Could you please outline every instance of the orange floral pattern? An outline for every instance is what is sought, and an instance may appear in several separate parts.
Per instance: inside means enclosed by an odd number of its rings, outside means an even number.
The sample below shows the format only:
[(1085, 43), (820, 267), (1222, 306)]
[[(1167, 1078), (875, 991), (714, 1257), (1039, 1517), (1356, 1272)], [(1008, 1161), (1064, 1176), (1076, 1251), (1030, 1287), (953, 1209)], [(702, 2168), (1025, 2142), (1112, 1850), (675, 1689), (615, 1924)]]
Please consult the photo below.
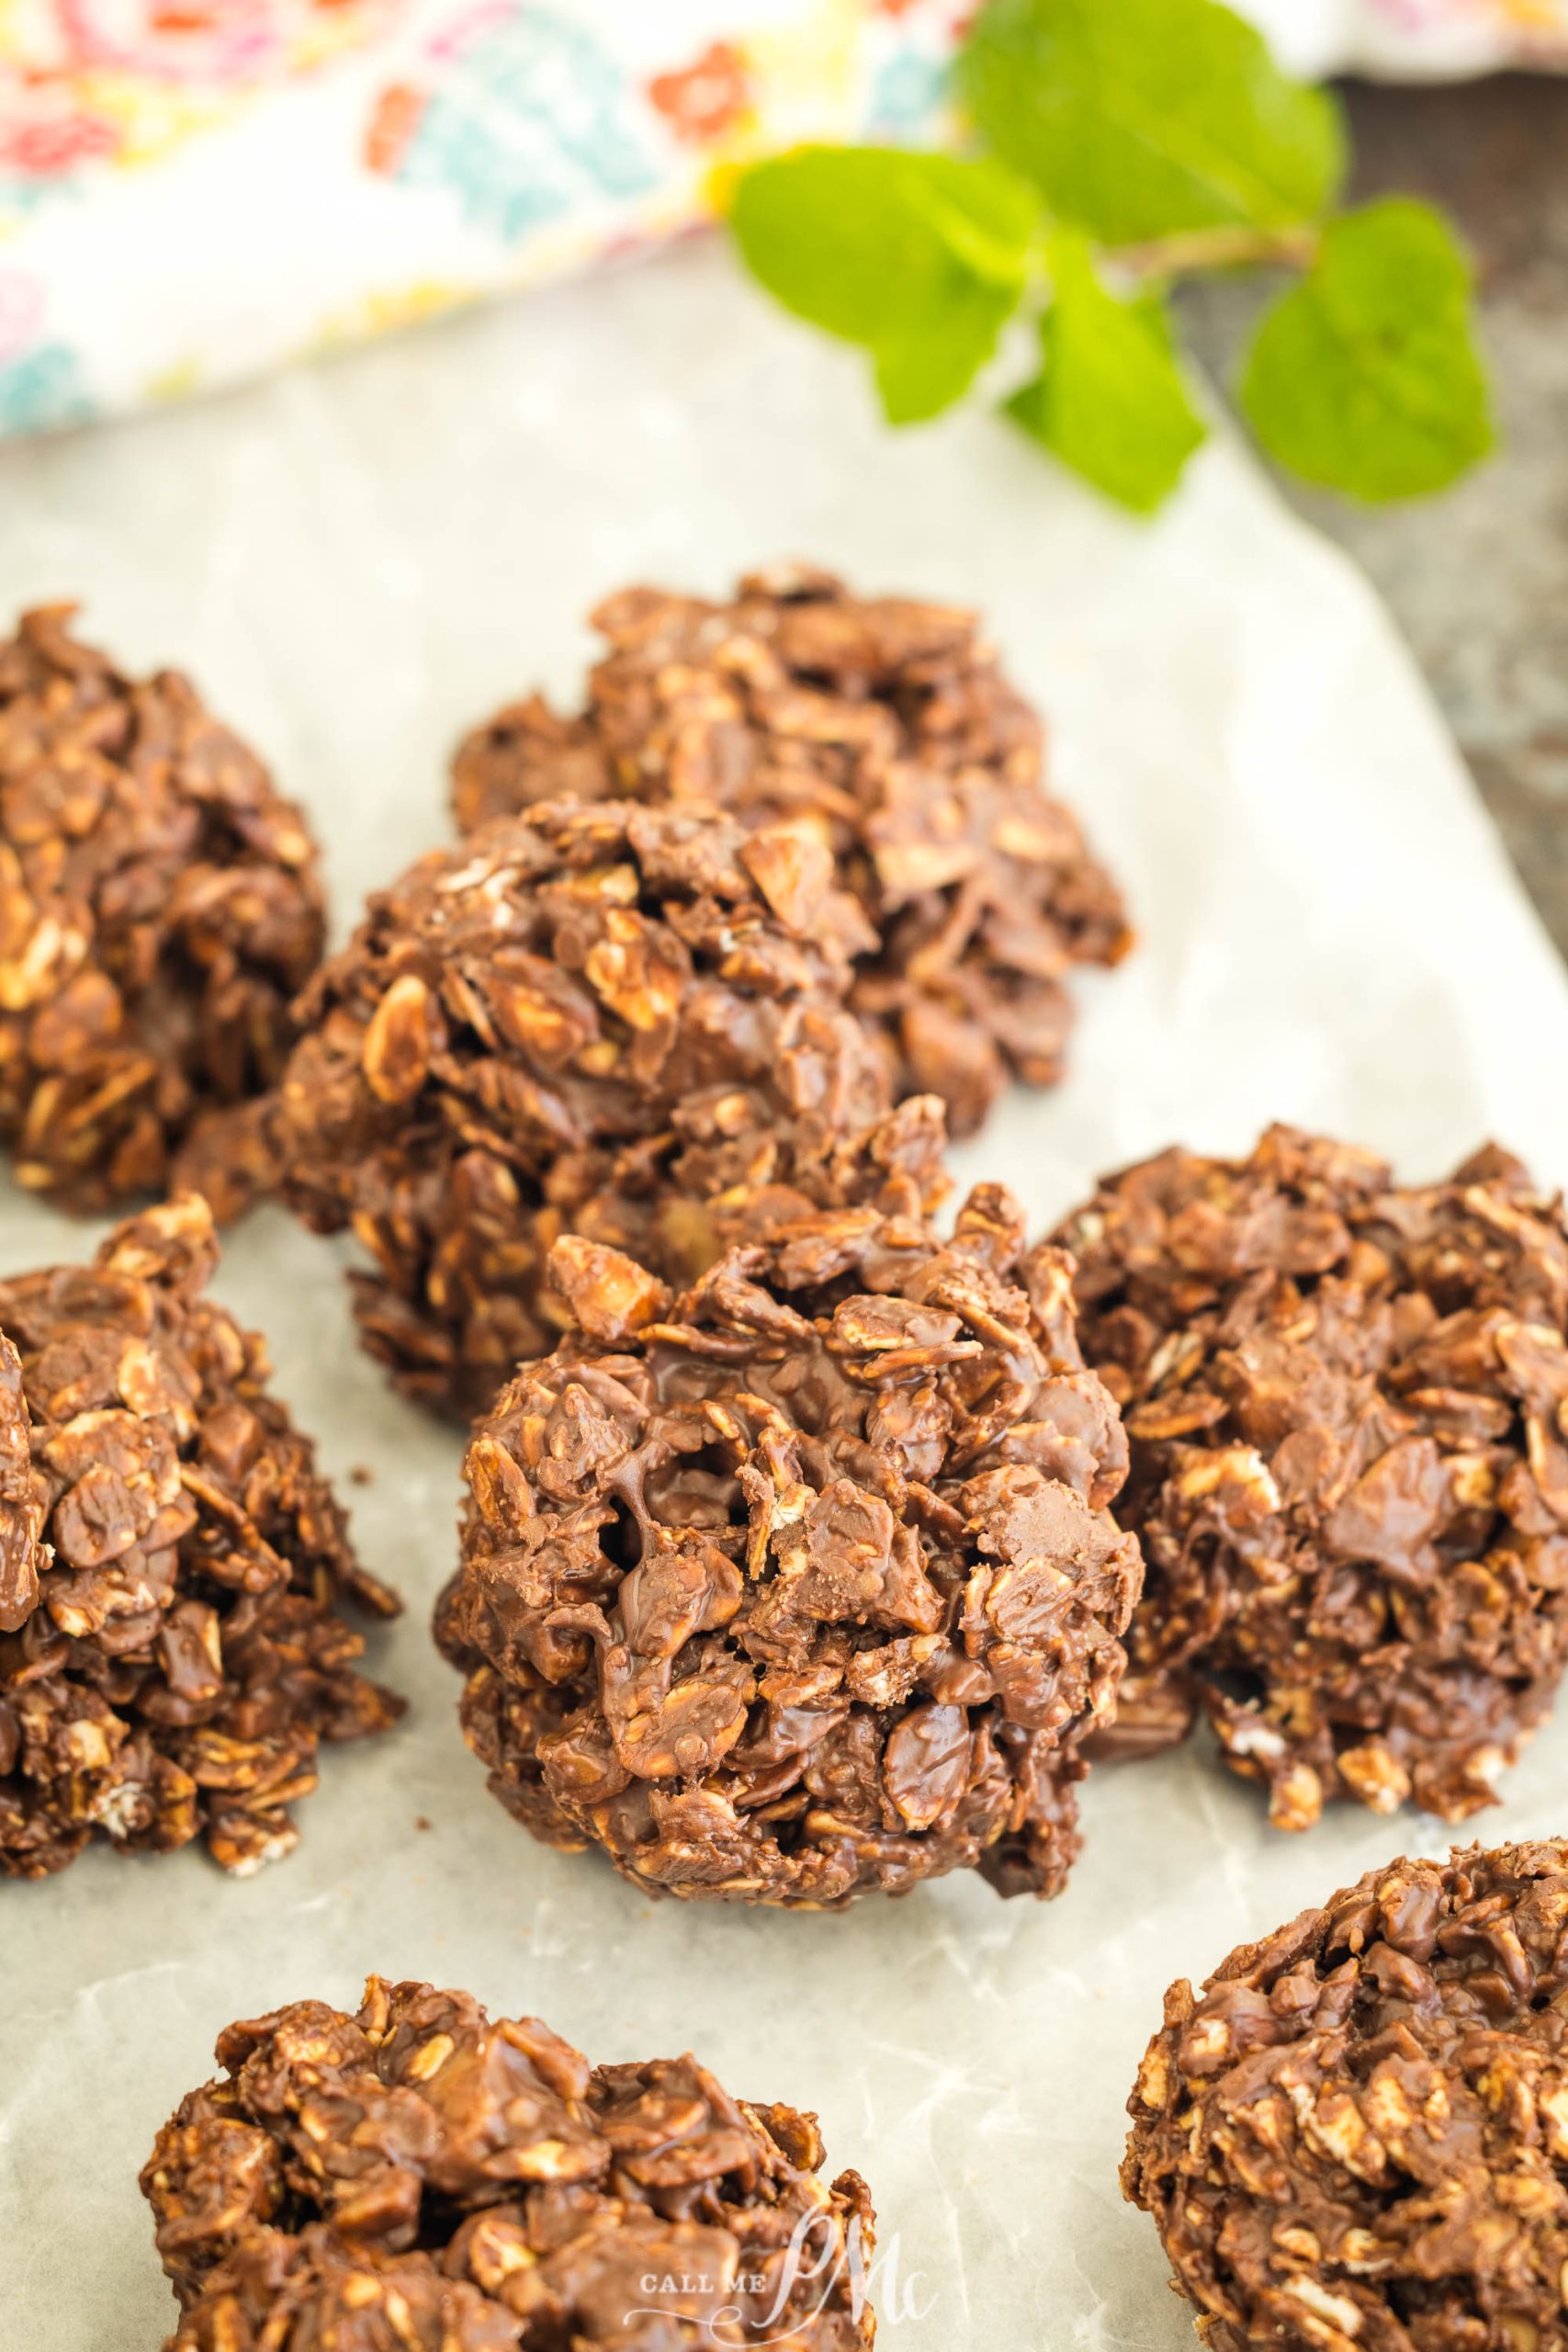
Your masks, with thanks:
[(741, 119), (751, 100), (750, 81), (744, 55), (732, 43), (723, 40), (713, 42), (695, 62), (681, 70), (654, 76), (647, 85), (652, 106), (669, 120), (678, 137), (701, 142), (717, 139)]

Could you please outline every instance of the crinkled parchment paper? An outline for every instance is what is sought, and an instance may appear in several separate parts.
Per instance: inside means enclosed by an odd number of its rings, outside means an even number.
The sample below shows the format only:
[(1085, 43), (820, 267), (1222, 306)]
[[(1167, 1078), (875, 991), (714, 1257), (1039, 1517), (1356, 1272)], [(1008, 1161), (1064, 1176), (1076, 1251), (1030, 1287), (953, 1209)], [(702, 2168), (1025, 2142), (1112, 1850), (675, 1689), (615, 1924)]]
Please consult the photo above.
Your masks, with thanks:
[[(1015, 1098), (962, 1166), (1013, 1183), (1039, 1224), (1058, 1215), (1100, 1169), (1168, 1142), (1239, 1148), (1273, 1115), (1359, 1136), (1423, 1179), (1495, 1134), (1555, 1182), (1568, 1176), (1568, 989), (1384, 615), (1342, 560), (1292, 523), (1236, 454), (1214, 447), (1155, 526), (1125, 523), (981, 415), (901, 438), (874, 423), (855, 363), (768, 312), (714, 251), (692, 251), (185, 412), (0, 458), (0, 603), (80, 593), (88, 630), (134, 662), (181, 662), (308, 801), (328, 851), (338, 915), (443, 831), (445, 754), (459, 728), (536, 678), (570, 694), (589, 645), (581, 615), (608, 587), (639, 574), (714, 589), (758, 558), (796, 551), (840, 563), (857, 582), (976, 601), (1055, 721), (1058, 774), (1128, 885), (1144, 941), (1121, 973), (1089, 982), (1071, 1080), (1055, 1094)], [(219, 1292), (270, 1335), (280, 1387), (339, 1476), (368, 1464), (374, 1483), (344, 1490), (366, 1557), (410, 1602), (373, 1660), (414, 1702), (401, 1731), (328, 1758), (294, 1858), (234, 1884), (196, 1853), (133, 1861), (96, 1850), (52, 1883), (0, 1886), (0, 2344), (6, 2352), (153, 2352), (172, 2317), (134, 2178), (159, 2121), (209, 2067), (219, 2027), (299, 1995), (352, 2004), (367, 1970), (465, 1985), (501, 2011), (536, 2011), (601, 2060), (695, 2049), (735, 2090), (819, 2109), (830, 2155), (871, 2178), (887, 2249), (879, 2281), (886, 2352), (1172, 2351), (1193, 2341), (1148, 2224), (1118, 2198), (1123, 2099), (1165, 1988), (1400, 1849), (1439, 1849), (1440, 1825), (1341, 1810), (1306, 1839), (1282, 1838), (1204, 1749), (1097, 1772), (1085, 1793), (1087, 1849), (1061, 1901), (1007, 1904), (963, 1879), (829, 1917), (649, 1905), (596, 1860), (541, 1849), (489, 1797), (456, 1726), (457, 1682), (429, 1645), (427, 1611), (453, 1561), (458, 1446), (396, 1400), (353, 1343), (335, 1250), (269, 1212), (230, 1242)], [(1483, 1826), (1500, 1837), (1567, 1827), (1568, 1720), (1541, 1736)], [(7, 1269), (86, 1250), (94, 1236), (6, 1191), (0, 1236)]]

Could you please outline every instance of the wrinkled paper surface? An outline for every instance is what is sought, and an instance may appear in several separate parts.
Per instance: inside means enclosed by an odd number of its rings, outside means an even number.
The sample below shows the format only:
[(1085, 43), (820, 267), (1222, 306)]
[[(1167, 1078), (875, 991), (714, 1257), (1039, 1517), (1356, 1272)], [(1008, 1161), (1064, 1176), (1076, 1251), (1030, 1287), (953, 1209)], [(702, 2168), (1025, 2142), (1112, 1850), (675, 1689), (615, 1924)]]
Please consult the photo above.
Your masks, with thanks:
[[(537, 679), (570, 697), (591, 645), (581, 614), (612, 585), (640, 576), (716, 590), (749, 562), (790, 552), (838, 562), (860, 583), (974, 601), (1054, 721), (1055, 773), (1127, 885), (1143, 944), (1120, 973), (1087, 979), (1071, 1080), (1055, 1093), (1014, 1097), (960, 1166), (1014, 1184), (1037, 1227), (1063, 1213), (1099, 1170), (1168, 1142), (1239, 1149), (1274, 1115), (1359, 1137), (1427, 1179), (1493, 1134), (1556, 1182), (1568, 1175), (1568, 988), (1385, 616), (1341, 560), (1288, 519), (1237, 453), (1214, 447), (1154, 526), (1125, 522), (981, 413), (900, 437), (876, 424), (856, 363), (767, 311), (716, 251), (690, 251), (191, 410), (0, 458), (0, 605), (79, 593), (87, 631), (136, 666), (178, 661), (306, 800), (327, 851), (340, 930), (361, 895), (444, 832), (445, 756), (460, 728)], [(1085, 1792), (1086, 1851), (1062, 1900), (1008, 1904), (964, 1878), (826, 1917), (649, 1904), (597, 1860), (536, 1847), (489, 1796), (456, 1725), (457, 1680), (429, 1643), (428, 1610), (453, 1564), (458, 1443), (397, 1400), (353, 1342), (337, 1250), (269, 1211), (231, 1239), (217, 1290), (271, 1339), (279, 1389), (343, 1481), (366, 1559), (407, 1595), (408, 1615), (373, 1644), (372, 1668), (412, 1698), (406, 1725), (380, 1741), (329, 1753), (293, 1859), (237, 1884), (198, 1852), (129, 1860), (99, 1849), (51, 1883), (0, 1886), (0, 2341), (9, 2352), (154, 2352), (173, 2317), (134, 2177), (161, 2120), (209, 2072), (220, 2026), (303, 1995), (353, 2007), (367, 1970), (469, 1987), (496, 2012), (538, 2012), (599, 2061), (695, 2050), (734, 2091), (818, 2109), (831, 2162), (865, 2172), (882, 2217), (878, 2292), (886, 2352), (1173, 2352), (1194, 2342), (1149, 2223), (1119, 2199), (1122, 2105), (1165, 1988), (1399, 1850), (1439, 1851), (1442, 1826), (1342, 1809), (1304, 1839), (1269, 1832), (1257, 1792), (1220, 1772), (1206, 1747), (1095, 1772)], [(1540, 1736), (1483, 1826), (1496, 1837), (1562, 1830), (1568, 1720)], [(8, 1272), (88, 1250), (94, 1235), (8, 1190), (0, 1194), (0, 1245)]]

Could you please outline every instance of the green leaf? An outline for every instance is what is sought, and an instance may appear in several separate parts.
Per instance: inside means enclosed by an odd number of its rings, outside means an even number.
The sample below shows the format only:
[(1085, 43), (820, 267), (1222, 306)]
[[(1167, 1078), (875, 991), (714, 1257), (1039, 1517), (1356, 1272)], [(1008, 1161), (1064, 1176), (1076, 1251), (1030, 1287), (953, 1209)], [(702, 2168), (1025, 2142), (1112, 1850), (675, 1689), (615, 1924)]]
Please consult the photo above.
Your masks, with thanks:
[(1289, 79), (1277, 68), (1261, 36), (1216, 0), (987, 0), (970, 31), (958, 62), (959, 88), (983, 136), (998, 156), (1036, 183), (1055, 213), (1115, 245), (1229, 223), (1274, 228), (1314, 218), (1329, 205), (1343, 174), (1346, 149), (1337, 107), (1326, 95)]
[(894, 424), (931, 417), (961, 397), (988, 356), (1024, 286), (1039, 218), (1038, 198), (1000, 164), (896, 149), (805, 146), (742, 172), (734, 187), (729, 220), (743, 258), (765, 288), (795, 314), (872, 352), (886, 413)]
[(1043, 374), (1007, 401), (1007, 412), (1039, 441), (1111, 498), (1139, 512), (1153, 512), (1175, 487), (1188, 458), (1206, 436), (1206, 428), (1189, 398), (1172, 346), (1168, 322), (1157, 298), (1120, 301), (1098, 281), (1084, 240), (1065, 233), (1052, 242), (1054, 300), (1041, 323)]
[(1465, 257), (1440, 215), (1413, 199), (1387, 199), (1337, 219), (1325, 228), (1315, 264), (1265, 315), (1254, 339), (1240, 387), (1241, 403), (1260, 442), (1278, 461), (1310, 481), (1374, 501), (1420, 494), (1443, 487), (1482, 457), (1494, 443), (1486, 378), (1471, 335), (1471, 273)]

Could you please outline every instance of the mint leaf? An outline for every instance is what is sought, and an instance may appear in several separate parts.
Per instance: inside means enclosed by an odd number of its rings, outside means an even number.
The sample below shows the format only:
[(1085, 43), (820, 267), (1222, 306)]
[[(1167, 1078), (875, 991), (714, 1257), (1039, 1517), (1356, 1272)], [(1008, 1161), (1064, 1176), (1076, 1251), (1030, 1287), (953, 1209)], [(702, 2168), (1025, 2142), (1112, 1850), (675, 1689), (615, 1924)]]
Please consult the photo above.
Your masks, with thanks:
[(1312, 481), (1373, 500), (1422, 494), (1446, 485), (1484, 454), (1494, 442), (1485, 377), (1472, 339), (1470, 266), (1441, 217), (1423, 203), (1400, 198), (1382, 200), (1329, 222), (1312, 269), (1266, 312), (1252, 345), (1240, 388), (1241, 402), (1259, 441), (1279, 462)]
[(987, 0), (968, 34), (958, 65), (959, 88), (983, 136), (1000, 159), (1033, 180), (1059, 218), (1079, 224), (1109, 244), (1129, 243), (1227, 223), (1275, 228), (1314, 217), (1326, 209), (1343, 175), (1344, 142), (1337, 108), (1325, 95), (1291, 80), (1275, 66), (1263, 38), (1217, 0)]
[(998, 164), (894, 149), (804, 146), (741, 173), (730, 203), (730, 224), (746, 264), (765, 288), (795, 313), (872, 353), (885, 410), (892, 423), (912, 423), (934, 415), (961, 397), (995, 346), (997, 334), (1022, 292), (1038, 220), (1038, 201), (1031, 189)]
[(1065, 234), (1052, 241), (1054, 299), (1041, 323), (1043, 374), (1007, 401), (1007, 412), (1034, 437), (1108, 495), (1138, 512), (1153, 512), (1175, 486), (1188, 459), (1207, 435), (1180, 376), (1164, 309), (1154, 296), (1123, 303), (1100, 284), (1083, 239)]
[(976, 289), (955, 296), (941, 319), (922, 322), (905, 337), (886, 339), (874, 352), (875, 381), (886, 418), (895, 425), (928, 421), (960, 400), (995, 347), (998, 333), (1012, 304), (998, 309), (993, 288)]

